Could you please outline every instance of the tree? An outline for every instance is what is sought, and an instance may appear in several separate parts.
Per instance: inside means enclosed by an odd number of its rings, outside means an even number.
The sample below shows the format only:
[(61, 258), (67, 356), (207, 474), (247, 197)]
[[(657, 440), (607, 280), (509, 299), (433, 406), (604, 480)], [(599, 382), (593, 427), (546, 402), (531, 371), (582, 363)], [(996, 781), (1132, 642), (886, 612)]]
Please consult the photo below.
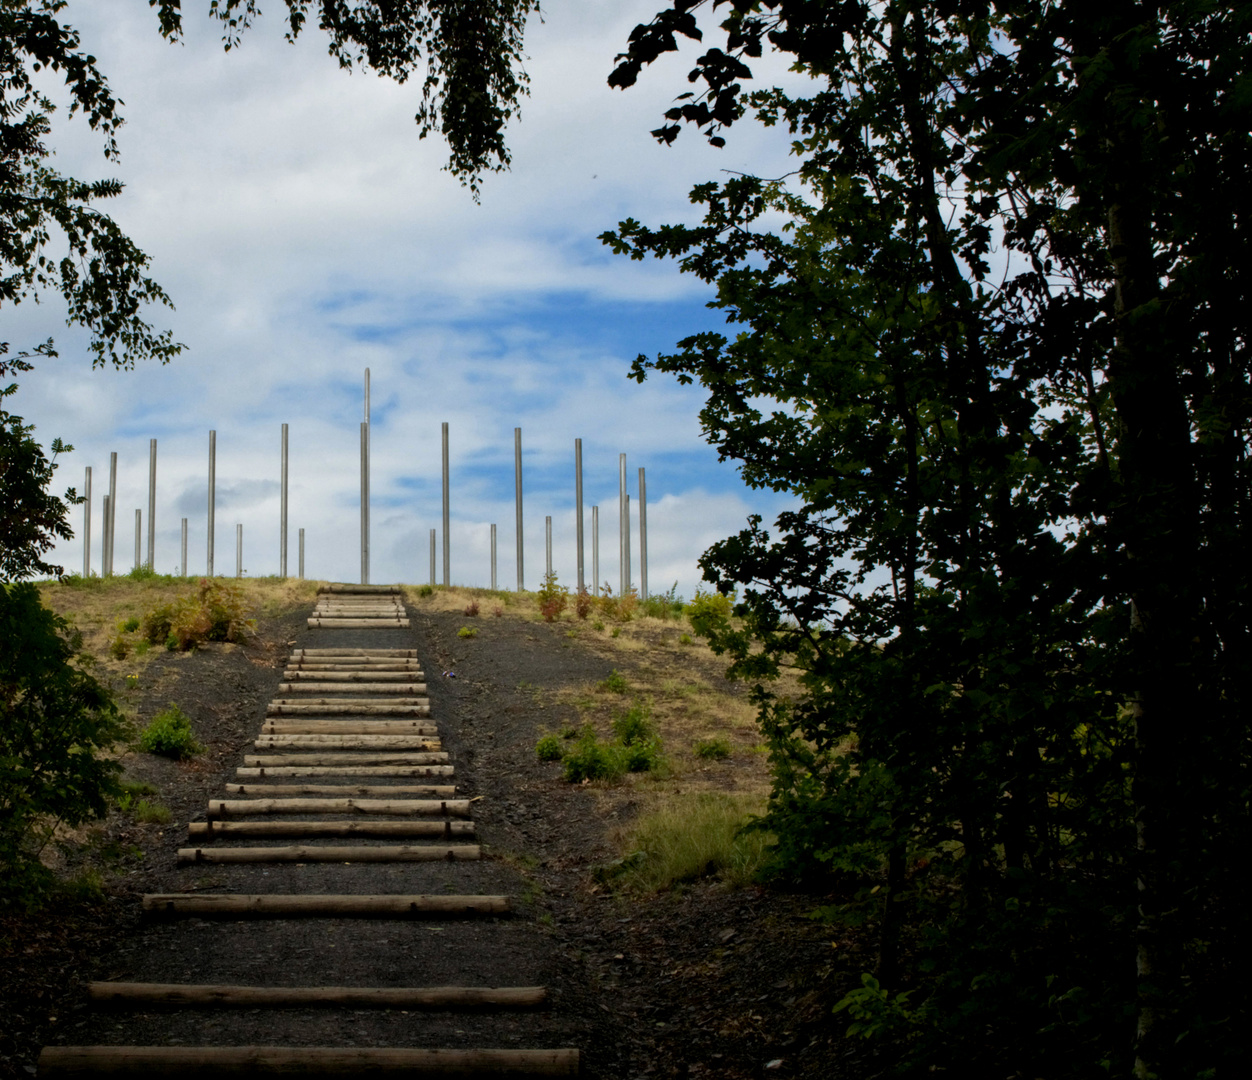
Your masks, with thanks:
[[(758, 523), (705, 553), (705, 575), (725, 589), (747, 585), (742, 632), (725, 625), (713, 640), (756, 685), (777, 774), (770, 815), (785, 863), (879, 873), (880, 977), (896, 982), (901, 933), (930, 975), (907, 1021), (934, 1034), (918, 1053), (977, 1052), (959, 1037), (991, 1019), (1012, 1038), (1043, 1033), (1059, 1068), (1079, 1068), (1072, 1049), (1119, 1064), (1133, 1040), (1117, 1032), (1127, 1000), (1135, 1000), (1137, 1074), (1193, 1073), (1232, 1052), (1215, 1033), (1246, 1018), (1246, 992), (1231, 993), (1204, 942), (1219, 933), (1247, 948), (1246, 918), (1234, 917), (1230, 851), (1247, 842), (1246, 577), (1248, 386), (1243, 184), (1251, 142), (1245, 71), (1252, 27), (1244, 5), (1224, 4), (857, 3), (727, 2), (725, 49), (708, 48), (689, 76), (703, 91), (683, 95), (654, 134), (667, 143), (690, 121), (715, 142), (747, 113), (791, 130), (799, 165), (791, 181), (741, 177), (692, 192), (706, 213), (702, 227), (649, 229), (629, 220), (604, 239), (632, 257), (674, 256), (718, 289), (715, 303), (742, 332), (685, 339), (678, 354), (636, 362), (706, 386), (705, 433), (751, 482), (793, 491), (804, 503), (768, 533)], [(635, 33), (610, 82), (624, 88), (677, 37), (702, 38), (691, 0), (682, 0)], [(819, 83), (810, 97), (742, 90), (750, 60), (770, 46), (789, 54)], [(773, 699), (765, 679), (782, 660), (802, 666), (807, 694), (799, 703)], [(1094, 957), (1121, 957), (1106, 979), (1092, 973)], [(782, 235), (761, 228), (767, 213), (787, 218)], [(1178, 717), (1204, 717), (1179, 740)]]

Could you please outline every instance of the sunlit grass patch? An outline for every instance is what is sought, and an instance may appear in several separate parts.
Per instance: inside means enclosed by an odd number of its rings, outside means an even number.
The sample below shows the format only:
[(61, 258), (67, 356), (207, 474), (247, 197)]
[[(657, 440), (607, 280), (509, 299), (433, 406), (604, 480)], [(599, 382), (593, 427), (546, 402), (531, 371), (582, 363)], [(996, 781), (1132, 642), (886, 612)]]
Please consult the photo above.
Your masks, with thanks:
[(622, 836), (623, 858), (601, 870), (600, 877), (625, 890), (648, 893), (661, 891), (699, 878), (715, 876), (731, 886), (742, 887), (756, 880), (766, 861), (771, 838), (767, 832), (742, 830), (751, 817), (765, 809), (763, 796), (717, 792), (700, 792), (670, 797), (658, 807), (639, 816)]

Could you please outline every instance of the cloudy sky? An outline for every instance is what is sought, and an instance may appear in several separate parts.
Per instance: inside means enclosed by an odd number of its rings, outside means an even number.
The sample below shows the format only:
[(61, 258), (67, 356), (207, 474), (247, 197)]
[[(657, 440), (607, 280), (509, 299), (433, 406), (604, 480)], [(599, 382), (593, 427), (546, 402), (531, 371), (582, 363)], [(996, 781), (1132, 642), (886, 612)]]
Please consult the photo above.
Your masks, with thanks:
[[(235, 524), (243, 524), (243, 566), (249, 576), (278, 572), (280, 425), (290, 424), (289, 572), (295, 574), (297, 529), (306, 529), (306, 575), (359, 581), (359, 428), (365, 367), (372, 380), (372, 581), (422, 582), (429, 574), (428, 533), (441, 516), (440, 424), (450, 424), (452, 582), (490, 584), (489, 528), (498, 522), (499, 585), (515, 583), (513, 430), (523, 431), (526, 586), (534, 589), (544, 573), (544, 516), (553, 518), (554, 567), (564, 583), (575, 577), (574, 439), (583, 439), (588, 581), (591, 573), (591, 505), (600, 505), (599, 578), (618, 588), (618, 463), (625, 452), (633, 507), (637, 507), (637, 468), (646, 466), (650, 591), (696, 589), (699, 553), (759, 511), (770, 520), (781, 506), (775, 495), (750, 491), (700, 438), (700, 392), (657, 377), (640, 386), (626, 378), (632, 360), (722, 321), (704, 307), (710, 292), (669, 265), (615, 258), (595, 237), (627, 216), (652, 224), (694, 220), (689, 187), (732, 170), (775, 176), (788, 170), (786, 138), (745, 122), (720, 152), (689, 131), (668, 149), (647, 135), (684, 82), (694, 51), (655, 65), (632, 91), (611, 91), (605, 80), (632, 27), (658, 10), (658, 0), (553, 0), (525, 38), (533, 92), (511, 132), (513, 171), (486, 179), (480, 205), (443, 170), (446, 149), (436, 137), (419, 141), (413, 119), (418, 88), (340, 71), (314, 28), (294, 46), (284, 43), (277, 0), (238, 50), (225, 54), (204, 0), (187, 3), (185, 44), (164, 43), (146, 0), (72, 1), (66, 13), (125, 105), (119, 166), (104, 161), (99, 140), (80, 119), (58, 118), (54, 167), (82, 179), (115, 175), (128, 185), (110, 212), (153, 260), (152, 270), (178, 308), (150, 314), (189, 347), (174, 363), (126, 372), (91, 369), (84, 342), (52, 300), (0, 310), (0, 336), (17, 348), (54, 335), (62, 356), (27, 376), (9, 407), (37, 425), (36, 438), (73, 443), (57, 480), (82, 486), (84, 466), (93, 466), (93, 569), (100, 566), (100, 518), (110, 450), (119, 461), (116, 571), (133, 565), (135, 508), (147, 509), (149, 438), (158, 439), (156, 569), (178, 570), (180, 520), (188, 518), (190, 573), (206, 570), (208, 436), (217, 431), (216, 572), (235, 573)], [(82, 569), (82, 540), (80, 536), (56, 549), (68, 569)], [(791, 78), (766, 62), (756, 70), (762, 82)], [(638, 583), (638, 520), (631, 526)]]

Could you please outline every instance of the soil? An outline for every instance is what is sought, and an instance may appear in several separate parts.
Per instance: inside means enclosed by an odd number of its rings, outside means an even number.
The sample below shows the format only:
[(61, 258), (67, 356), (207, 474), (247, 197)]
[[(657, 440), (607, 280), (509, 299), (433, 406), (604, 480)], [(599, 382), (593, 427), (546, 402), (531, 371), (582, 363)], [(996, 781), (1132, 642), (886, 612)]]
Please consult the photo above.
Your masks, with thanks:
[[(184, 764), (137, 753), (126, 760), (128, 778), (153, 782), (174, 814), (169, 825), (143, 825), (113, 814), (83, 856), (111, 867), (104, 901), (70, 905), (57, 919), (0, 916), (0, 1078), (30, 1076), (42, 1044), (261, 1044), (367, 1046), (578, 1046), (585, 1077), (864, 1077), (876, 1071), (861, 1043), (847, 1040), (831, 1007), (854, 983), (866, 964), (858, 946), (808, 916), (824, 897), (762, 888), (733, 890), (712, 879), (647, 899), (621, 898), (597, 882), (595, 870), (615, 857), (609, 828), (632, 811), (629, 799), (605, 800), (590, 786), (572, 786), (533, 753), (539, 734), (578, 720), (572, 707), (556, 703), (552, 692), (605, 678), (624, 658), (603, 656), (559, 627), (512, 618), (480, 618), (476, 638), (456, 636), (466, 617), (415, 607), (411, 631), (309, 631), (305, 610), (260, 622), (256, 639), (246, 646), (217, 645), (152, 661), (130, 703), (145, 718), (176, 699), (207, 751)], [(476, 863), (176, 867), (176, 849), (186, 844), (186, 821), (203, 820), (209, 795), (220, 795), (257, 731), (291, 647), (343, 645), (415, 646), (426, 668), (433, 713), (457, 768), (457, 787), (477, 799), (474, 816), (489, 858)], [(92, 979), (270, 985), (548, 985), (551, 1004), (538, 1014), (310, 1010), (193, 1010), (117, 1014), (89, 1006), (84, 985)], [(142, 893), (188, 891), (509, 893), (516, 911), (507, 918), (446, 922), (333, 919), (162, 923), (140, 918)]]

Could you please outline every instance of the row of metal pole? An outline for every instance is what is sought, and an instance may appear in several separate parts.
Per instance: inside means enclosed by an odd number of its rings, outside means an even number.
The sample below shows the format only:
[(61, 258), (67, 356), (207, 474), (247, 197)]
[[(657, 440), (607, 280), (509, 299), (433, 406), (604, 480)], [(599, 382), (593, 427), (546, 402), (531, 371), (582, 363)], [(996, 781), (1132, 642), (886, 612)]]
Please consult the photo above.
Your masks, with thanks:
[[(138, 507), (135, 512), (135, 567), (155, 568), (157, 439), (150, 439), (150, 456), (147, 543), (146, 562), (142, 553), (142, 511)], [(101, 577), (113, 576), (115, 548), (117, 453), (110, 452), (109, 494), (104, 497), (102, 514)], [(207, 508), (208, 524), (206, 571), (209, 578), (215, 575), (215, 513), (216, 431), (212, 429), (209, 434), (208, 489)], [(288, 424), (281, 425), (280, 576), (287, 577), (288, 495)], [(92, 467), (85, 469), (83, 540), (83, 577), (91, 576), (92, 511)], [(188, 557), (187, 547), (188, 518), (182, 518), (180, 574), (187, 577)], [(236, 524), (236, 577), (242, 577), (242, 524)], [(299, 577), (304, 578), (304, 547), (305, 529), (299, 529)], [(368, 559), (368, 524), (363, 526), (363, 558)], [(363, 572), (368, 574), (368, 563), (363, 561)], [(363, 479), (368, 476), (363, 466)]]
[[(619, 518), (620, 594), (625, 595), (634, 586), (631, 571), (630, 498), (627, 489), (626, 454), (619, 455)], [(524, 590), (523, 485), (521, 428), (515, 427), (514, 434), (517, 592)], [(442, 579), (445, 586), (450, 584), (450, 494), (448, 423), (442, 424)], [(583, 479), (582, 474), (582, 439), (575, 440), (576, 579), (578, 592), (585, 590)], [(645, 469), (638, 468), (640, 548), (640, 597), (647, 598), (647, 534)], [(595, 590), (599, 587), (599, 547), (598, 506), (592, 506), (592, 577)], [(491, 589), (497, 589), (497, 524), (490, 525)], [(552, 517), (545, 516), (545, 569), (547, 577), (552, 574)], [(436, 585), (436, 529), (430, 528), (429, 535), (429, 584)], [(365, 508), (368, 497), (368, 476), (365, 470), (367, 460), (363, 451), (362, 504)]]

